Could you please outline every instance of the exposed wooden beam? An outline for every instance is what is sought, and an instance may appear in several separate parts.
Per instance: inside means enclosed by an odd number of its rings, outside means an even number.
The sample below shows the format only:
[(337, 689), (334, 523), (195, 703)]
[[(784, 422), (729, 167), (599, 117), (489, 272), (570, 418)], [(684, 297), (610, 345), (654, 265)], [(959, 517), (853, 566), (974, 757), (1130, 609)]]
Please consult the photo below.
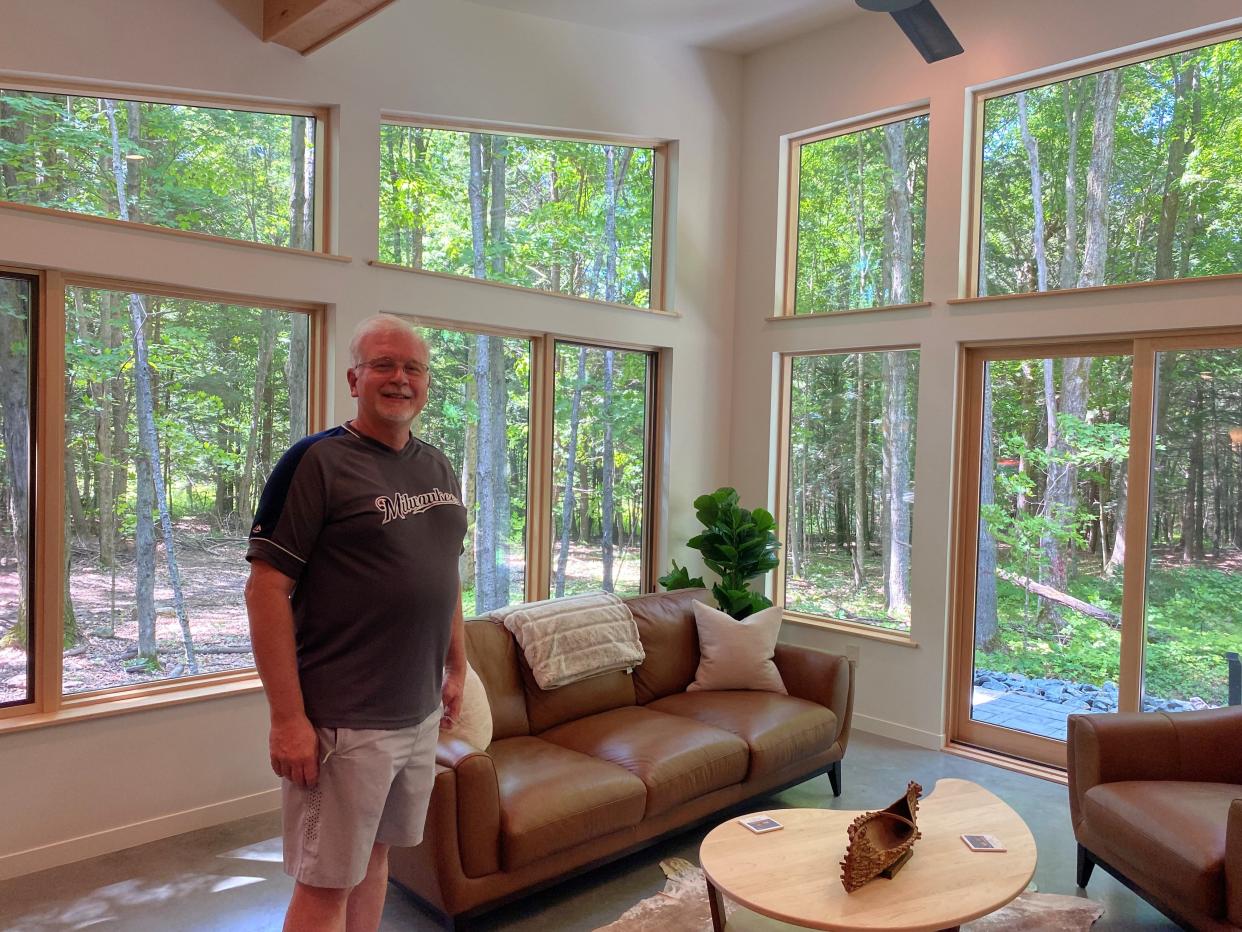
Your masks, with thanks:
[(283, 45), (305, 55), (321, 47), (391, 4), (396, 0), (264, 0), (263, 40)]

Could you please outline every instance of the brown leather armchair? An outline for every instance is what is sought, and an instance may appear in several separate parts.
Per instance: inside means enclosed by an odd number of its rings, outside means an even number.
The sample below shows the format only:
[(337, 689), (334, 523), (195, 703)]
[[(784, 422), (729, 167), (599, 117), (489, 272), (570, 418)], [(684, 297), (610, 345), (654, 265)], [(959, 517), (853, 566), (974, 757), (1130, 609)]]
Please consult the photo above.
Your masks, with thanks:
[(1192, 712), (1071, 715), (1068, 721), (1068, 770), (1071, 819), (1078, 846), (1078, 886), (1085, 887), (1096, 863), (1184, 927), (1211, 932), (1242, 931), (1242, 706)]

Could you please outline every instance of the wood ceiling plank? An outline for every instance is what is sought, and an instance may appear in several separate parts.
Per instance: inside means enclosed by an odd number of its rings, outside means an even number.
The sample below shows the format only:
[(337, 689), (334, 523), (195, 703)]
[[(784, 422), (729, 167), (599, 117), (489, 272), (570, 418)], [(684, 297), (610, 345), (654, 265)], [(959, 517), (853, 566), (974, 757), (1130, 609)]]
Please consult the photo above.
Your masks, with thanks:
[(304, 54), (308, 54), (377, 13), (396, 0), (264, 0), (263, 40), (280, 44)]

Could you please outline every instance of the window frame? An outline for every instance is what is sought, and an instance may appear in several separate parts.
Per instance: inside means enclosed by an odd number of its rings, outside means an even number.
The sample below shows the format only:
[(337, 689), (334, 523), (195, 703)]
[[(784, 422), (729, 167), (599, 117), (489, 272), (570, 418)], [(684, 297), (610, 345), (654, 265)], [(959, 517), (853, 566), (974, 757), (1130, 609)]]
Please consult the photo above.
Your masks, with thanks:
[[(775, 313), (769, 320), (791, 318), (800, 319), (834, 317), (844, 315), (930, 307), (932, 302), (924, 300), (902, 304), (822, 310), (796, 314), (796, 294), (799, 228), (799, 209), (801, 178), (801, 151), (804, 146), (923, 116), (931, 117), (930, 102), (924, 101), (879, 111), (867, 116), (851, 118), (783, 137), (781, 141), (781, 167), (785, 196), (781, 202), (782, 216), (779, 221), (780, 237), (780, 268)], [(924, 202), (924, 219), (926, 215), (926, 192)]]
[(37, 279), (37, 318), (32, 320), (31, 483), (32, 569), (30, 575), (30, 638), (34, 687), (28, 700), (0, 707), (0, 733), (187, 701), (214, 696), (262, 689), (255, 667), (63, 695), (63, 595), (65, 584), (64, 508), (66, 399), (63, 375), (65, 368), (65, 295), (68, 287), (80, 286), (301, 313), (308, 317), (307, 423), (310, 434), (323, 429), (326, 419), (327, 381), (327, 343), (326, 310), (323, 304), (286, 300), (49, 269), (0, 266), (0, 272)]
[(661, 486), (660, 466), (663, 462), (663, 393), (660, 376), (667, 349), (650, 345), (582, 338), (560, 333), (464, 323), (448, 319), (387, 312), (406, 319), (420, 327), (455, 330), (459, 332), (528, 340), (530, 345), (530, 395), (528, 429), (530, 448), (527, 478), (527, 532), (526, 536), (524, 594), (526, 601), (549, 599), (553, 541), (551, 511), (554, 500), (553, 456), (554, 452), (556, 346), (561, 343), (598, 349), (646, 353), (648, 360), (644, 438), (644, 482), (643, 537), (640, 547), (643, 568), (640, 574), (640, 593), (656, 592), (657, 493)]
[[(386, 262), (376, 258), (369, 260), (371, 266), (443, 278), (452, 281), (464, 281), (584, 302), (594, 306), (603, 306), (643, 313), (669, 314), (666, 279), (670, 189), (676, 143), (670, 140), (615, 134), (557, 130), (496, 122), (451, 120), (439, 117), (382, 110), (379, 120), (380, 133), (384, 124), (454, 132), (510, 136), (651, 149), (653, 154), (652, 215), (649, 307), (643, 307), (468, 276)], [(379, 206), (377, 202), (376, 208), (377, 226)], [(380, 135), (377, 131), (377, 153)]]
[[(775, 602), (784, 606), (786, 586), (786, 535), (788, 530), (789, 486), (792, 475), (791, 451), (792, 391), (792, 371), (794, 359), (805, 357), (912, 351), (922, 353), (923, 347), (918, 343), (902, 343), (889, 345), (786, 351), (779, 353), (777, 360), (778, 407), (774, 421), (776, 456), (775, 477), (775, 515), (781, 543), (780, 563), (773, 571), (772, 593)], [(785, 621), (896, 645), (916, 648), (920, 645), (914, 638), (917, 616), (912, 598), (910, 628), (905, 632), (786, 608), (782, 609)], [(919, 386), (917, 382), (911, 389), (917, 401)], [(919, 381), (923, 378), (920, 364)], [(918, 420), (916, 403), (915, 425)], [(914, 513), (911, 509), (912, 527)]]
[(983, 153), (985, 104), (990, 100), (1083, 77), (1233, 40), (1242, 40), (1242, 26), (1234, 25), (1186, 33), (1171, 39), (1167, 37), (1100, 54), (1073, 64), (1061, 64), (967, 88), (967, 145), (965, 171), (966, 189), (963, 200), (965, 212), (960, 253), (959, 297), (948, 299), (948, 304), (970, 303), (1165, 285), (1173, 283), (1230, 280), (1242, 280), (1242, 271), (1213, 275), (1166, 279), (1152, 279), (1076, 288), (980, 296), (979, 289), (983, 200)]
[(315, 120), (315, 160), (313, 208), (314, 244), (312, 250), (245, 240), (194, 230), (185, 230), (139, 221), (130, 221), (69, 210), (0, 200), (0, 210), (67, 219), (208, 242), (223, 243), (248, 248), (348, 262), (350, 257), (334, 254), (331, 205), (333, 201), (331, 151), (334, 136), (329, 107), (188, 92), (183, 94), (136, 86), (126, 86), (103, 83), (35, 80), (0, 71), (0, 88), (26, 93), (110, 99), (203, 109), (223, 109), (276, 115), (309, 117)]

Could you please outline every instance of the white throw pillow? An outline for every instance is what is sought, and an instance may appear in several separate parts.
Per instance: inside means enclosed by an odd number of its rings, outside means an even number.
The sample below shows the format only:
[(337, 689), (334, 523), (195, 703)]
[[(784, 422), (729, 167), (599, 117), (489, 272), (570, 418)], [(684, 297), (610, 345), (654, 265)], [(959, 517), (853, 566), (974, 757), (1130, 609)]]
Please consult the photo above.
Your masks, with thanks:
[(484, 686), (478, 674), (471, 666), (467, 666), (461, 711), (458, 721), (451, 728), (446, 730), (443, 734), (461, 739), (476, 748), (485, 751), (491, 742), (493, 731), (493, 722), (488, 699)]
[(740, 620), (696, 600), (692, 604), (699, 636), (700, 660), (694, 681), (687, 687), (687, 691), (708, 690), (757, 690), (788, 694), (773, 659), (784, 611), (781, 606), (771, 606)]

